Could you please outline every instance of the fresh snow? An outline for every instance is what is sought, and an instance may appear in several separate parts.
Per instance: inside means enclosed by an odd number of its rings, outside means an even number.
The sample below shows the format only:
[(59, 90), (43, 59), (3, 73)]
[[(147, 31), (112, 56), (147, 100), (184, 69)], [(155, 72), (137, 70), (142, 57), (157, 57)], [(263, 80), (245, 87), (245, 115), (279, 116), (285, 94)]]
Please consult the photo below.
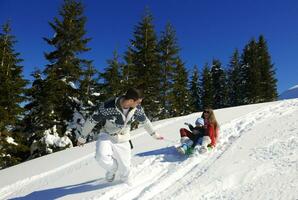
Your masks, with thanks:
[(95, 142), (87, 144), (83, 147), (75, 147), (26, 162), (0, 171), (0, 199), (92, 199), (107, 200), (158, 199), (162, 200), (173, 199), (261, 199), (277, 199), (298, 200), (298, 99), (275, 102), (242, 106), (217, 110), (215, 114), (220, 124), (220, 138), (216, 149), (208, 153), (187, 158), (176, 153), (174, 146), (179, 143), (179, 128), (185, 127), (184, 122), (194, 123), (196, 118), (202, 113), (195, 113), (190, 115), (163, 120), (153, 123), (159, 133), (166, 138), (162, 141), (154, 140), (141, 128), (132, 132), (134, 145), (132, 165), (132, 186), (117, 181), (113, 183), (105, 183), (104, 178), (105, 172), (98, 165), (94, 159)]
[(12, 137), (6, 137), (6, 141), (10, 144), (18, 145), (14, 140)]
[(95, 92), (91, 94), (94, 96), (100, 96), (102, 94), (100, 93)]
[(48, 154), (49, 153), (51, 153), (54, 151), (50, 148), (54, 147), (58, 147), (63, 148), (69, 146), (69, 147), (73, 147), (73, 145), (70, 139), (66, 136), (64, 136), (60, 137), (56, 129), (56, 125), (51, 129), (49, 129), (44, 132), (44, 137), (40, 140), (43, 140), (46, 145)]

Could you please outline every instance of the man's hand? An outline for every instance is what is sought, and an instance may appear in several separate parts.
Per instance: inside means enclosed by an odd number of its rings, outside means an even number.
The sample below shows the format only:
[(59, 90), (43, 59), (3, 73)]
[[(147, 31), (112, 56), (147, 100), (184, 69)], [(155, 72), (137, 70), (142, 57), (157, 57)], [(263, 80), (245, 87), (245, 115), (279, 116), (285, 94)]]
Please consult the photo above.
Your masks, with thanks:
[(80, 143), (82, 142), (77, 141), (77, 146), (81, 146), (80, 147), (84, 146), (85, 143)]
[(154, 134), (153, 135), (154, 139), (161, 140), (163, 140), (165, 138), (157, 133)]
[(85, 142), (86, 144), (86, 139), (82, 138), (84, 137), (79, 137), (77, 141), (77, 146), (84, 146)]

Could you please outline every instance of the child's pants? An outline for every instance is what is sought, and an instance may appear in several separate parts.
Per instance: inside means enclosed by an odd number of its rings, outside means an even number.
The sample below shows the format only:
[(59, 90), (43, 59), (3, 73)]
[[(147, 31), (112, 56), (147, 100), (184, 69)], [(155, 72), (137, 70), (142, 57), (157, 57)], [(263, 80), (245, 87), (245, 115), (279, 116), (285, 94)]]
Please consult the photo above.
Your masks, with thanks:
[(100, 133), (96, 145), (96, 153), (95, 158), (101, 167), (110, 172), (116, 173), (117, 172), (119, 173), (120, 177), (128, 177), (130, 173), (131, 157), (131, 150), (129, 142), (117, 143), (113, 142), (110, 138), (108, 134), (104, 133)]
[(180, 130), (180, 134), (181, 138), (186, 137), (187, 137), (193, 141), (195, 140), (195, 135), (190, 131), (184, 128), (181, 128)]

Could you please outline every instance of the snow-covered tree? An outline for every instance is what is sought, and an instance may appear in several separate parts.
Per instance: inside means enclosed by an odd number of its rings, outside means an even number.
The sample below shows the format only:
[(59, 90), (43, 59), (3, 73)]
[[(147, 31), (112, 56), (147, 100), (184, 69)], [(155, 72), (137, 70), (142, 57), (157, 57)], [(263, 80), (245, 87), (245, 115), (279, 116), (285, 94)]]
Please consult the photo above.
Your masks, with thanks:
[(79, 96), (78, 85), (81, 77), (83, 73), (82, 68), (88, 61), (79, 57), (79, 54), (88, 51), (87, 43), (91, 40), (85, 37), (86, 32), (85, 29), (86, 18), (83, 14), (83, 7), (82, 3), (72, 0), (65, 0), (65, 1), (59, 13), (62, 19), (54, 18), (54, 23), (49, 22), (55, 33), (53, 37), (49, 39), (45, 38), (46, 42), (54, 48), (53, 51), (45, 54), (46, 59), (50, 62), (45, 69), (44, 73), (46, 77), (44, 81), (44, 88), (47, 92), (46, 102), (44, 106), (46, 107), (44, 112), (49, 114), (47, 125), (45, 125), (45, 129), (51, 128), (55, 125), (57, 125), (57, 130), (59, 134), (63, 135), (66, 130), (66, 125), (65, 121), (71, 120), (73, 116), (74, 107)]
[(80, 81), (80, 85), (79, 92), (80, 90), (79, 99), (83, 107), (83, 108), (80, 109), (84, 109), (90, 113), (94, 110), (94, 106), (97, 102), (101, 102), (104, 101), (103, 89), (103, 85), (99, 83), (99, 75), (97, 71), (93, 66), (91, 62), (87, 62), (84, 67), (82, 79)]
[(94, 71), (92, 67), (92, 61), (87, 60), (80, 57), (81, 54), (90, 50), (86, 44), (91, 40), (85, 37), (86, 32), (85, 30), (86, 18), (83, 14), (84, 9), (82, 3), (72, 0), (65, 0), (59, 12), (60, 17), (55, 17), (53, 22), (49, 23), (54, 31), (53, 37), (43, 39), (54, 49), (50, 52), (45, 53), (45, 58), (50, 62), (45, 68), (42, 75), (35, 74), (35, 79), (32, 85), (32, 89), (30, 95), (30, 111), (26, 119), (33, 123), (28, 129), (34, 130), (34, 132), (30, 132), (32, 146), (39, 146), (35, 155), (39, 156), (54, 151), (62, 149), (68, 146), (53, 146), (49, 151), (49, 147), (45, 141), (46, 134), (63, 138), (67, 135), (71, 136), (69, 128), (69, 124), (74, 120), (74, 114), (80, 106), (84, 105), (89, 99), (85, 99), (81, 98), (83, 93), (90, 95), (90, 78), (87, 85), (83, 85), (82, 78), (88, 76), (89, 78), (93, 75)]
[(17, 164), (23, 161), (28, 157), (29, 153), (28, 154), (29, 149), (26, 145), (26, 140), (25, 136), (21, 131), (21, 120), (24, 115), (24, 109), (21, 105), (25, 99), (26, 86), (28, 81), (23, 78), (23, 68), (20, 64), (22, 61), (20, 54), (15, 51), (15, 45), (16, 41), (15, 37), (11, 32), (11, 27), (9, 21), (2, 26), (0, 34), (0, 105), (0, 169)]

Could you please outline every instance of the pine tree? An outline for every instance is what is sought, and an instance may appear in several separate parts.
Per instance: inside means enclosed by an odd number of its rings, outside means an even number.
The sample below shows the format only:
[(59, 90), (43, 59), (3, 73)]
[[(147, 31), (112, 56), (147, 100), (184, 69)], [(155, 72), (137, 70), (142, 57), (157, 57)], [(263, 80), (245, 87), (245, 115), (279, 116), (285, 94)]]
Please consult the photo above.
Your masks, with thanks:
[(45, 118), (47, 114), (43, 112), (43, 108), (42, 107), (44, 101), (45, 103), (46, 92), (44, 89), (44, 81), (42, 78), (42, 72), (38, 69), (36, 69), (31, 75), (34, 79), (31, 86), (26, 92), (26, 97), (28, 98), (28, 102), (25, 106), (24, 109), (25, 107), (27, 113), (23, 120), (24, 124), (25, 124), (24, 131), (24, 132), (29, 133), (33, 133), (37, 136), (38, 134), (41, 138), (42, 136), (40, 129), (41, 130), (46, 122), (44, 119)]
[(107, 61), (108, 65), (104, 70), (104, 72), (102, 73), (100, 73), (101, 78), (103, 78), (103, 85), (105, 92), (105, 97), (108, 98), (119, 96), (123, 91), (121, 84), (122, 84), (121, 67), (122, 64), (119, 61), (119, 56), (117, 52), (118, 51), (114, 51), (113, 56), (113, 58)]
[(97, 78), (94, 77), (99, 74), (98, 73), (96, 69), (93, 66), (91, 62), (87, 62), (84, 68), (83, 73), (83, 77), (81, 81), (80, 79), (80, 90), (79, 94), (81, 103), (82, 101), (82, 106), (78, 107), (77, 110), (79, 110), (83, 109), (88, 113), (92, 113), (96, 104), (105, 100), (103, 93), (103, 85), (99, 83), (99, 77)]
[(125, 92), (128, 88), (133, 87), (135, 82), (136, 82), (138, 78), (136, 74), (136, 67), (133, 62), (133, 58), (132, 47), (129, 47), (127, 51), (126, 51), (124, 56), (125, 64), (123, 64), (122, 69), (122, 73), (123, 86)]
[(133, 77), (134, 77), (133, 84), (136, 87), (142, 88), (144, 91), (144, 96), (145, 98), (142, 104), (147, 114), (150, 119), (158, 119), (162, 109), (160, 103), (160, 80), (161, 68), (158, 59), (157, 42), (157, 38), (152, 21), (154, 20), (148, 9), (141, 21), (136, 27), (134, 33), (134, 38), (131, 42), (131, 51), (132, 65), (134, 68), (130, 71)]
[(28, 148), (30, 147), (26, 146), (26, 138), (25, 138), (23, 133), (14, 131), (13, 132), (9, 132), (5, 130), (5, 131), (0, 132), (0, 169), (3, 169), (20, 163), (25, 161), (28, 157), (30, 153)]
[(228, 75), (228, 88), (227, 86), (228, 92), (228, 106), (236, 106), (241, 105), (242, 101), (242, 96), (243, 84), (242, 80), (244, 79), (244, 75), (242, 74), (239, 54), (238, 50), (236, 49), (233, 54), (232, 59), (231, 57), (229, 68), (227, 73)]
[(243, 51), (241, 62), (243, 74), (245, 74), (244, 81), (244, 87), (242, 93), (243, 91), (244, 97), (244, 103), (247, 104), (256, 103), (261, 102), (261, 74), (259, 65), (258, 60), (258, 46), (255, 40), (256, 39), (252, 39), (245, 47)]
[(221, 63), (219, 60), (215, 59), (214, 59), (212, 63), (211, 71), (211, 75), (213, 91), (213, 108), (215, 109), (222, 108), (226, 107), (227, 103), (227, 81), (225, 72), (221, 65)]
[(11, 35), (11, 30), (10, 23), (8, 22), (4, 24), (0, 33), (0, 104), (0, 169), (2, 169), (19, 163), (25, 160), (29, 154), (29, 149), (25, 143), (25, 136), (21, 131), (21, 119), (24, 115), (24, 109), (21, 105), (25, 99), (24, 93), (26, 92), (26, 86), (28, 81), (24, 79), (22, 74), (23, 68), (20, 64), (23, 60), (19, 58), (20, 54), (15, 52), (15, 48), (14, 46), (16, 42), (15, 36)]
[[(90, 79), (86, 78), (93, 75), (92, 61), (85, 60), (79, 57), (80, 54), (89, 50), (86, 46), (90, 39), (83, 38), (85, 34), (84, 28), (86, 19), (83, 15), (83, 5), (73, 0), (66, 0), (63, 5), (59, 13), (62, 19), (54, 18), (54, 22), (50, 24), (55, 33), (52, 39), (44, 38), (47, 43), (53, 47), (54, 51), (44, 54), (49, 63), (42, 73), (38, 71), (32, 73), (35, 79), (30, 90), (27, 94), (30, 100), (26, 106), (28, 113), (24, 119), (24, 124), (27, 124), (25, 131), (29, 134), (31, 147), (37, 147), (35, 152), (31, 155), (31, 158), (44, 155), (48, 153), (43, 139), (46, 130), (51, 132), (51, 134), (56, 132), (61, 136), (66, 136), (72, 137), (69, 127), (73, 120), (75, 111), (82, 106), (86, 106), (90, 96), (84, 97), (83, 93), (87, 93), (91, 94)], [(55, 151), (63, 149), (54, 145), (52, 148)], [(83, 81), (81, 78), (83, 75)], [(86, 71), (83, 70), (85, 67)]]
[(22, 73), (24, 68), (20, 64), (23, 60), (19, 58), (20, 54), (15, 52), (14, 47), (16, 42), (15, 37), (11, 33), (11, 28), (8, 22), (3, 25), (2, 29), (2, 33), (0, 33), (0, 95), (0, 132), (9, 129), (13, 129), (20, 121), (20, 116), (23, 114), (24, 110), (21, 104), (25, 99), (24, 93), (26, 89), (25, 88), (28, 81), (24, 79)]
[(213, 106), (213, 87), (211, 74), (209, 69), (208, 64), (205, 64), (203, 68), (202, 79), (201, 81), (202, 85), (202, 104), (204, 109), (209, 107), (210, 108), (214, 107)]
[(170, 115), (170, 103), (169, 105), (170, 94), (173, 82), (173, 75), (175, 67), (176, 60), (178, 59), (179, 48), (177, 44), (176, 34), (171, 24), (167, 23), (164, 33), (163, 31), (158, 45), (159, 57), (159, 62), (161, 65), (161, 88), (160, 92), (161, 98), (161, 106), (163, 107), (162, 111), (160, 115), (161, 118), (168, 118)]
[(181, 59), (177, 59), (176, 63), (176, 67), (174, 73), (174, 77), (173, 90), (171, 94), (171, 100), (170, 102), (172, 106), (171, 111), (171, 115), (174, 116), (180, 116), (188, 114), (192, 112), (190, 108), (191, 104), (190, 94), (188, 88), (188, 74), (183, 62), (182, 63)]
[(197, 112), (202, 109), (202, 103), (201, 101), (202, 93), (199, 80), (200, 80), (199, 74), (198, 67), (195, 65), (193, 69), (193, 73), (191, 78), (190, 87), (191, 101), (192, 103), (191, 108), (193, 112)]
[(44, 72), (46, 76), (44, 83), (44, 89), (47, 91), (46, 96), (46, 100), (43, 104), (44, 109), (43, 112), (49, 114), (46, 118), (47, 122), (45, 129), (52, 128), (55, 124), (60, 135), (63, 135), (66, 130), (66, 121), (72, 120), (74, 109), (77, 103), (76, 100), (79, 96), (78, 86), (81, 76), (83, 75), (82, 66), (91, 62), (78, 57), (78, 55), (89, 50), (86, 46), (90, 39), (83, 37), (86, 33), (85, 29), (86, 17), (83, 16), (83, 6), (81, 3), (74, 0), (65, 0), (64, 4), (59, 13), (62, 19), (54, 18), (54, 23), (49, 22), (55, 33), (54, 37), (50, 39), (45, 38), (45, 41), (50, 45), (54, 47), (54, 51), (45, 54), (46, 59), (50, 62), (47, 66)]
[(260, 98), (262, 102), (272, 101), (277, 99), (277, 88), (276, 83), (277, 85), (277, 80), (275, 77), (275, 71), (271, 62), (271, 58), (269, 54), (267, 44), (263, 35), (261, 35), (260, 37), (259, 35), (258, 46), (258, 59), (259, 57), (258, 63), (260, 70), (261, 81), (260, 84), (261, 89), (260, 94)]

